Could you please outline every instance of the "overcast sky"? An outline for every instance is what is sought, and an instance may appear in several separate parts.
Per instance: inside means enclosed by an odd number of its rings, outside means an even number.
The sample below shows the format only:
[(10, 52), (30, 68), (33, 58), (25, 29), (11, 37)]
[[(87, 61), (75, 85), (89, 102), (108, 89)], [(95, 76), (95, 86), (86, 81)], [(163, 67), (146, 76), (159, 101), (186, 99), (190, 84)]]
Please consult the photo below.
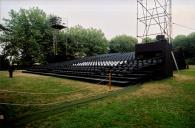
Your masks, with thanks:
[[(74, 26), (78, 24), (86, 28), (91, 27), (95, 28), (100, 29), (104, 32), (107, 38), (109, 39), (117, 35), (125, 34), (130, 35), (136, 37), (136, 0), (0, 0), (0, 19), (1, 17), (0, 23), (2, 23), (2, 18), (9, 18), (8, 13), (11, 9), (18, 10), (21, 8), (25, 8), (27, 9), (33, 7), (38, 7), (43, 10), (48, 14), (54, 14), (59, 16), (63, 18), (63, 19), (68, 18), (69, 22), (69, 27)], [(173, 0), (173, 22), (187, 26), (195, 29), (195, 0)], [(182, 34), (189, 34), (194, 30), (185, 29), (177, 26), (173, 26), (173, 35)]]

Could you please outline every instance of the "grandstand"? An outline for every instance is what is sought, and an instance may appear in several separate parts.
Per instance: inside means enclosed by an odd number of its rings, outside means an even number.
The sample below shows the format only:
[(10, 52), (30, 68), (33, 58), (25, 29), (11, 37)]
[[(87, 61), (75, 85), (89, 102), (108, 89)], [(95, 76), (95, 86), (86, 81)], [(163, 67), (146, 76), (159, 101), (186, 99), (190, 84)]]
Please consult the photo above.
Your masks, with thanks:
[(111, 73), (112, 84), (123, 86), (129, 85), (130, 84), (134, 84), (148, 80), (155, 79), (160, 79), (172, 76), (172, 64), (171, 56), (170, 51), (171, 53), (171, 47), (166, 40), (163, 40), (148, 44), (137, 44), (135, 52), (125, 53), (118, 53), (106, 54), (78, 59), (70, 61), (61, 62), (44, 65), (34, 66), (28, 69), (25, 73), (33, 73), (45, 75), (55, 76), (68, 78), (82, 80), (86, 81), (99, 83), (104, 84), (109, 82), (108, 77)]

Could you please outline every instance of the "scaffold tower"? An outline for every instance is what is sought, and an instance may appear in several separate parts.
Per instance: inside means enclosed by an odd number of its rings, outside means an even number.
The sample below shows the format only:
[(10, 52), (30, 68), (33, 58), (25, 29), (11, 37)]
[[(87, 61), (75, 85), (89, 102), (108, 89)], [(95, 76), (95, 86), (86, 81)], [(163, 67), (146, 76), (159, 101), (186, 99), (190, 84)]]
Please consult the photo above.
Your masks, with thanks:
[[(137, 37), (139, 42), (140, 40), (140, 38), (142, 43), (149, 43), (149, 38), (154, 39), (158, 35), (163, 35), (168, 41), (171, 45), (172, 33), (172, 0), (137, 0)], [(171, 53), (173, 60), (175, 64), (176, 69), (178, 70), (178, 66), (174, 55), (173, 50)]]
[(163, 35), (170, 41), (172, 34), (172, 14), (171, 10), (172, 10), (171, 6), (172, 6), (171, 0), (137, 0), (137, 36), (140, 41), (141, 38), (141, 41), (148, 38), (154, 38), (158, 35)]

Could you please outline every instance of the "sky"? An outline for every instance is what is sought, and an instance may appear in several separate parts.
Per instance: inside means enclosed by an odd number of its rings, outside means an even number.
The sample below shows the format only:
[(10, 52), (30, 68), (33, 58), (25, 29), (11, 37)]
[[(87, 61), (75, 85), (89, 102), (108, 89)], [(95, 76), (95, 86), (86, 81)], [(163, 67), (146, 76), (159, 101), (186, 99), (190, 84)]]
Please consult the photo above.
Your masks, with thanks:
[[(19, 8), (23, 8), (27, 9), (33, 7), (38, 7), (43, 10), (48, 14), (52, 14), (60, 16), (63, 20), (68, 19), (68, 27), (74, 26), (78, 24), (86, 28), (90, 28), (91, 27), (95, 28), (100, 29), (104, 32), (106, 37), (110, 39), (117, 35), (127, 34), (136, 37), (136, 9), (137, 5), (136, 4), (136, 0), (0, 0), (0, 23), (3, 23), (1, 18), (9, 18), (8, 12), (12, 9), (19, 10)], [(173, 0), (173, 22), (186, 26), (190, 27), (195, 29), (195, 0)], [(173, 25), (173, 36), (180, 34), (188, 34), (194, 31), (192, 30)]]

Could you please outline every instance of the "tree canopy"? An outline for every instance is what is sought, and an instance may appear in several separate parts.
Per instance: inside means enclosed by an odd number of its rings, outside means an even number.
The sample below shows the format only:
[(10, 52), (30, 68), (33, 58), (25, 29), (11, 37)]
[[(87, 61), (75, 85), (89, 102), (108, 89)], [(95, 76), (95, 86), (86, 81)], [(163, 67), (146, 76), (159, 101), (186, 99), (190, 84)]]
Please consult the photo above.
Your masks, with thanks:
[(142, 42), (143, 43), (150, 43), (155, 41), (156, 40), (149, 37), (147, 37), (143, 39)]
[[(2, 30), (0, 34), (0, 46), (3, 47), (3, 58), (7, 58), (13, 55), (16, 63), (23, 65), (31, 65), (35, 63), (45, 63), (49, 62), (50, 58), (55, 57), (53, 51), (53, 35), (54, 29), (53, 25), (60, 24), (62, 20), (60, 17), (52, 15), (48, 15), (42, 10), (38, 8), (32, 8), (28, 9), (21, 9), (18, 11), (11, 10), (9, 13), (11, 19), (4, 19), (4, 24), (0, 25), (0, 30)], [(57, 52), (59, 56), (65, 60), (79, 58), (86, 56), (98, 55), (99, 54), (123, 52), (130, 52), (134, 51), (136, 43), (138, 42), (137, 39), (131, 36), (124, 35), (120, 35), (113, 38), (109, 41), (106, 38), (104, 34), (101, 30), (92, 28), (84, 28), (79, 25), (73, 27), (67, 28), (59, 32), (57, 39)], [(177, 35), (173, 41), (174, 48), (183, 48), (184, 51), (187, 58), (195, 58), (195, 32), (187, 36), (183, 35)], [(145, 42), (150, 42), (154, 40), (150, 38), (147, 38), (142, 41)]]
[(67, 34), (68, 40), (68, 46), (67, 50), (69, 55), (74, 55), (75, 57), (90, 56), (99, 54), (103, 54), (107, 52), (108, 44), (107, 40), (104, 35), (104, 34), (101, 30), (93, 29), (95, 28), (90, 28), (86, 29), (81, 26), (77, 25), (79, 26), (72, 27), (70, 28), (66, 34)]
[(188, 43), (187, 44), (188, 40), (187, 36), (183, 35), (178, 35), (174, 38), (173, 42), (173, 46), (176, 48), (186, 48)]
[(32, 8), (27, 10), (25, 9), (20, 9), (18, 12), (13, 10), (10, 11), (9, 14), (11, 18), (9, 19), (4, 19), (5, 23), (5, 27), (10, 30), (12, 31), (10, 32), (4, 32), (1, 36), (1, 40), (4, 44), (4, 53), (8, 56), (16, 56), (13, 58), (20, 58), (20, 63), (23, 65), (29, 65), (36, 62), (43, 62), (46, 54), (51, 51), (51, 45), (52, 35), (51, 30), (46, 13), (41, 10), (37, 8)]
[[(3, 32), (0, 37), (1, 43), (4, 47), (3, 51), (4, 55), (9, 56), (14, 56), (15, 60), (19, 62), (23, 65), (31, 65), (34, 63), (42, 63), (47, 62), (50, 57), (53, 56), (53, 34), (54, 28), (51, 28), (53, 24), (61, 22), (61, 18), (56, 16), (47, 15), (44, 11), (37, 8), (32, 8), (30, 9), (21, 9), (18, 11), (11, 10), (9, 13), (11, 18), (9, 19), (4, 19), (5, 23), (5, 27), (11, 31), (7, 32)], [(108, 48), (108, 42), (104, 35), (103, 31), (92, 28), (86, 29), (78, 25), (74, 27), (69, 28), (66, 32), (61, 31), (57, 39), (58, 46), (57, 50), (58, 52), (58, 56), (71, 59), (78, 58), (85, 56), (89, 56), (93, 55), (106, 53)]]
[(173, 41), (173, 47), (177, 49), (180, 48), (182, 48), (184, 52), (185, 56), (190, 62), (191, 63), (195, 64), (195, 32), (192, 33), (187, 36), (183, 35), (180, 35), (176, 36), (174, 40)]
[(111, 53), (124, 52), (131, 52), (135, 50), (135, 44), (137, 43), (137, 39), (133, 37), (125, 35), (119, 35), (121, 36), (117, 36), (113, 38), (112, 38), (109, 44), (110, 51)]

